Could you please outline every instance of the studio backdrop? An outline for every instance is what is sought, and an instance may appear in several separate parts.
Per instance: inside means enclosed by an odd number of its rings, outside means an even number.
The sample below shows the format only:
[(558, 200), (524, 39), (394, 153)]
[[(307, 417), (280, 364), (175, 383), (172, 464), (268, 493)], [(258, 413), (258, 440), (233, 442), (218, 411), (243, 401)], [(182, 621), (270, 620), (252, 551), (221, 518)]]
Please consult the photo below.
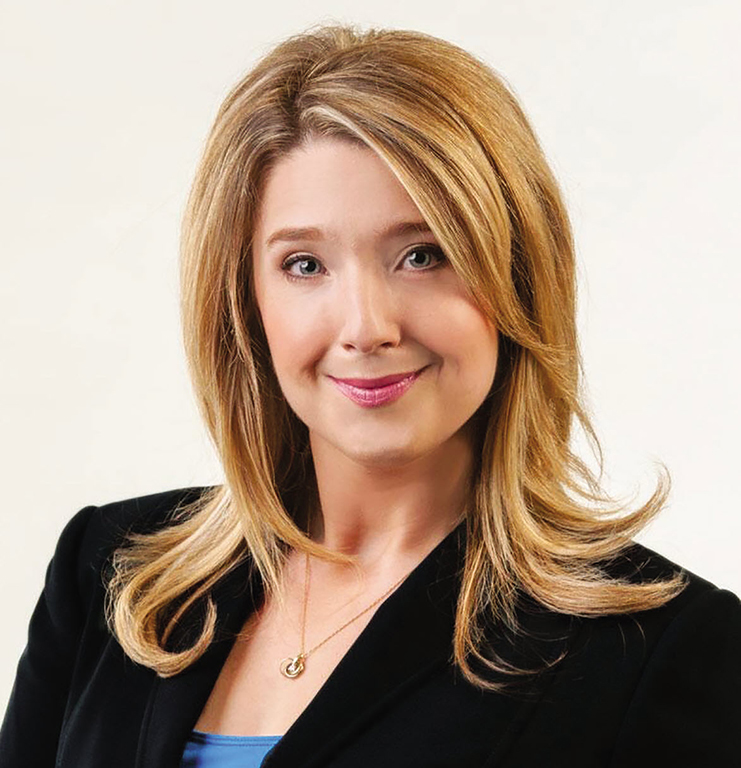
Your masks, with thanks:
[(641, 541), (707, 578), (741, 595), (741, 525), (738, 508), (741, 354), (739, 187), (741, 183), (740, 10), (731, 0), (665, 0), (614, 2), (607, 0), (460, 0), (454, 3), (330, 0), (259, 3), (131, 0), (124, 2), (12, 0), (3, 4), (0, 57), (2, 118), (0, 157), (0, 283), (2, 528), (0, 566), (5, 601), (0, 653), (0, 698), (4, 707), (46, 566), (64, 522), (80, 507), (171, 488), (220, 482), (220, 473), (191, 396), (180, 339), (178, 299), (178, 229), (187, 190), (214, 112), (230, 86), (276, 41), (319, 22), (337, 21), (421, 30), (462, 45), (499, 70), (522, 100), (565, 192), (574, 224), (580, 272), (579, 312), (588, 400), (604, 450), (607, 487), (620, 498), (646, 498), (656, 477), (656, 461), (669, 467), (674, 485), (670, 504)]

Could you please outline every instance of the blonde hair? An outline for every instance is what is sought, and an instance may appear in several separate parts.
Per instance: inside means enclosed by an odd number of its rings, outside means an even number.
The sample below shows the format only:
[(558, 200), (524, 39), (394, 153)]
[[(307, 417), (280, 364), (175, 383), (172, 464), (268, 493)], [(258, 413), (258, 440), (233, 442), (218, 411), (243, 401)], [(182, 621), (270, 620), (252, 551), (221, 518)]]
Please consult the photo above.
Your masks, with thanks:
[[(277, 586), (285, 553), (291, 548), (329, 556), (304, 534), (307, 493), (316, 495), (307, 430), (287, 405), (274, 374), (253, 293), (249, 245), (262, 185), (274, 162), (310, 137), (332, 136), (361, 143), (382, 157), (416, 203), (455, 269), (501, 334), (500, 362), (492, 391), (475, 416), (478, 462), (467, 519), (467, 543), (453, 649), (456, 665), (477, 686), (496, 687), (478, 668), (517, 673), (504, 659), (493, 657), (482, 647), (483, 625), (493, 619), (517, 631), (515, 608), (519, 590), (553, 611), (585, 616), (632, 612), (660, 606), (682, 588), (681, 577), (661, 582), (633, 583), (608, 577), (599, 566), (625, 548), (665, 502), (669, 480), (661, 473), (655, 493), (635, 511), (622, 510), (601, 493), (597, 476), (571, 451), (572, 430), (578, 424), (600, 451), (580, 398), (580, 369), (575, 322), (575, 265), (571, 231), (559, 190), (534, 134), (514, 96), (491, 69), (457, 46), (418, 32), (327, 26), (288, 39), (270, 52), (232, 90), (218, 112), (193, 185), (184, 222), (182, 288), (185, 339), (195, 391), (222, 462), (226, 479), (161, 530), (135, 536), (114, 555), (115, 574), (109, 586), (109, 623), (129, 657), (167, 676), (181, 671), (201, 656), (213, 638), (217, 616), (209, 591), (235, 565), (249, 555), (269, 591)], [(208, 607), (197, 641), (189, 648), (168, 649), (168, 639), (183, 614), (199, 600)]]

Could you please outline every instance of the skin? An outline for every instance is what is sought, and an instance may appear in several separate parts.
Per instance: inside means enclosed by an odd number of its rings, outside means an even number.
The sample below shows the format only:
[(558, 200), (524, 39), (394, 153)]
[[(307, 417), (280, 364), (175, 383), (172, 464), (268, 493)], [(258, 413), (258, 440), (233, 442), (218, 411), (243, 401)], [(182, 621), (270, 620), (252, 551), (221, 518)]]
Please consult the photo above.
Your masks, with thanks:
[[(284, 733), (301, 713), (370, 620), (374, 611), (356, 616), (413, 569), (458, 522), (464, 510), (473, 457), (468, 422), (491, 388), (497, 363), (498, 333), (482, 314), (446, 259), (413, 201), (385, 163), (372, 151), (339, 139), (313, 139), (280, 159), (266, 180), (253, 238), (253, 269), (256, 296), (277, 377), (289, 405), (309, 428), (322, 514), (313, 521), (311, 536), (333, 550), (354, 555), (358, 568), (313, 558), (306, 623), (306, 651), (351, 619), (355, 620), (308, 658), (305, 673), (291, 681), (279, 675), (280, 660), (299, 653), (305, 578), (305, 557), (296, 553), (289, 555), (282, 575), (281, 598), (268, 597), (262, 609), (249, 619), (228, 658), (196, 727), (202, 731), (239, 735), (275, 735)], [(366, 409), (344, 396), (333, 378), (372, 378), (422, 369), (421, 375), (397, 401)], [(402, 232), (388, 232), (401, 223), (417, 225)]]
[[(471, 441), (464, 427), (490, 389), (497, 364), (498, 333), (479, 310), (465, 285), (450, 266), (414, 202), (381, 158), (372, 151), (339, 139), (313, 139), (288, 154), (274, 167), (266, 183), (254, 235), (253, 259), (256, 296), (277, 377), (288, 403), (308, 427), (320, 492), (322, 518), (315, 533), (329, 547), (357, 554), (373, 540), (394, 538), (398, 547), (426, 540), (425, 547), (448, 530), (461, 513), (466, 482), (471, 463)], [(415, 383), (398, 401), (376, 408), (363, 408), (346, 397), (331, 378), (370, 378), (424, 369)], [(402, 223), (419, 224), (419, 231), (389, 234), (390, 228)], [(302, 227), (318, 231), (301, 234), (294, 231)]]

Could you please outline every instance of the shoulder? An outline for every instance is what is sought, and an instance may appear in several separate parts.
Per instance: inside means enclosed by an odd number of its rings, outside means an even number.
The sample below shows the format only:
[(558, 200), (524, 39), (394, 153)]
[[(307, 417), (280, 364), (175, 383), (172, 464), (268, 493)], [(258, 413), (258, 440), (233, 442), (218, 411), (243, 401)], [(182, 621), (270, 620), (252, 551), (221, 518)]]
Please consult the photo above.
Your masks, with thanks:
[[(543, 679), (543, 696), (529, 726), (535, 750), (547, 749), (549, 754), (574, 756), (576, 748), (589, 757), (580, 763), (577, 758), (567, 764), (609, 765), (614, 768), (638, 765), (731, 765), (741, 749), (737, 724), (741, 719), (741, 602), (732, 592), (724, 590), (644, 546), (634, 544), (603, 565), (604, 571), (613, 578), (640, 583), (663, 580), (681, 573), (685, 588), (661, 606), (652, 609), (591, 617), (571, 617), (568, 625), (560, 614), (545, 614), (552, 620), (551, 638), (560, 627), (568, 649), (561, 660)], [(555, 759), (553, 765), (566, 765)]]
[(730, 591), (719, 587), (702, 577), (684, 568), (660, 554), (642, 545), (634, 543), (606, 565), (605, 570), (612, 576), (632, 582), (642, 583), (659, 582), (680, 574), (684, 581), (683, 589), (672, 599), (658, 608), (627, 615), (632, 619), (636, 620), (643, 626), (654, 626), (663, 630), (676, 621), (682, 622), (707, 616), (707, 613), (741, 617), (741, 603), (736, 595)]
[(171, 521), (179, 510), (196, 501), (210, 489), (206, 487), (190, 487), (169, 490), (152, 494), (120, 500), (96, 506), (87, 507), (79, 513), (86, 517), (88, 521), (89, 536), (96, 538), (119, 540), (130, 533), (144, 533), (153, 531)]
[(684, 582), (680, 592), (662, 605), (652, 609), (609, 615), (581, 620), (582, 651), (590, 646), (602, 650), (607, 646), (622, 648), (622, 656), (631, 656), (641, 664), (650, 663), (667, 643), (679, 644), (685, 651), (710, 652), (712, 644), (725, 633), (734, 635), (741, 640), (741, 603), (736, 595), (729, 591), (718, 587), (704, 578), (684, 568), (658, 553), (642, 545), (634, 543), (602, 566), (603, 570), (612, 578), (635, 583), (662, 582), (679, 575)]
[(652, 580), (665, 578), (673, 573), (681, 573), (685, 580), (684, 589), (674, 598), (660, 608), (635, 614), (643, 625), (659, 624), (662, 631), (660, 641), (664, 643), (681, 643), (698, 651), (703, 650), (711, 655), (720, 649), (711, 647), (713, 643), (725, 636), (733, 636), (738, 642), (724, 649), (733, 652), (734, 657), (741, 660), (741, 601), (733, 592), (719, 587), (698, 575), (679, 566), (655, 552), (640, 545), (634, 545), (623, 557), (624, 564), (630, 563), (639, 579)]
[[(596, 688), (588, 695), (589, 686), (598, 683), (613, 696), (619, 696), (624, 707), (634, 695), (639, 697), (650, 688), (665, 691), (672, 689), (688, 675), (697, 677), (696, 684), (685, 689), (710, 692), (714, 686), (722, 687), (724, 674), (741, 675), (741, 605), (737, 596), (642, 545), (633, 544), (601, 566), (605, 573), (616, 580), (642, 584), (663, 581), (678, 575), (683, 579), (683, 587), (673, 598), (655, 608), (572, 619), (565, 664), (558, 666), (560, 683), (579, 690), (588, 698), (597, 694)], [(603, 693), (603, 701), (610, 697)]]
[(68, 523), (63, 534), (75, 530), (84, 530), (82, 545), (86, 547), (110, 544), (117, 545), (131, 533), (144, 533), (151, 532), (171, 521), (179, 510), (194, 502), (210, 489), (206, 487), (191, 487), (169, 490), (152, 494), (120, 500), (100, 505), (90, 505), (79, 511)]
[[(599, 668), (606, 674), (613, 674), (616, 683), (636, 680), (641, 670), (664, 644), (676, 638), (686, 643), (694, 641), (697, 649), (708, 648), (712, 643), (712, 637), (727, 632), (741, 637), (741, 604), (737, 596), (643, 545), (633, 543), (608, 560), (599, 563), (599, 567), (606, 577), (622, 583), (645, 584), (665, 582), (679, 576), (680, 588), (676, 595), (659, 606), (645, 610), (631, 610), (629, 606), (619, 612), (572, 615), (554, 612), (534, 601), (525, 601), (521, 617), (525, 635), (546, 638), (570, 661), (567, 665), (581, 679), (588, 678), (587, 670)], [(632, 669), (632, 676), (625, 677), (627, 668)], [(551, 640), (558, 637), (563, 645)]]
[[(616, 764), (634, 764), (637, 759), (656, 758), (676, 765), (731, 764), (728, 760), (737, 759), (741, 744), (738, 728), (741, 712), (738, 692), (741, 688), (741, 603), (736, 595), (677, 565), (645, 547), (635, 545), (622, 558), (621, 567), (635, 569), (632, 578), (647, 579), (663, 578), (678, 571), (684, 575), (685, 587), (680, 594), (659, 608), (634, 614), (617, 623), (625, 633), (627, 619), (632, 619), (641, 634), (635, 654), (639, 670), (621, 726), (620, 746), (616, 753)], [(714, 734), (712, 744), (701, 735)]]
[(111, 641), (105, 614), (106, 584), (106, 564), (114, 550), (123, 544), (128, 534), (152, 531), (167, 523), (182, 506), (198, 499), (206, 489), (189, 488), (165, 492), (82, 509), (69, 520), (59, 538), (47, 570), (44, 586), (29, 623), (27, 644), (19, 662), (15, 682), (0, 735), (0, 761), (2, 765), (50, 765), (54, 763), (60, 733), (73, 701), (77, 711), (96, 679), (118, 669), (116, 680), (130, 679), (131, 664), (123, 668), (123, 651)]
[(60, 581), (76, 581), (78, 590), (85, 592), (98, 586), (101, 572), (114, 551), (124, 543), (131, 533), (148, 533), (168, 524), (179, 510), (198, 499), (210, 489), (203, 487), (193, 487), (171, 490), (117, 501), (101, 505), (86, 506), (74, 515), (65, 526), (59, 538), (47, 575), (47, 585)]

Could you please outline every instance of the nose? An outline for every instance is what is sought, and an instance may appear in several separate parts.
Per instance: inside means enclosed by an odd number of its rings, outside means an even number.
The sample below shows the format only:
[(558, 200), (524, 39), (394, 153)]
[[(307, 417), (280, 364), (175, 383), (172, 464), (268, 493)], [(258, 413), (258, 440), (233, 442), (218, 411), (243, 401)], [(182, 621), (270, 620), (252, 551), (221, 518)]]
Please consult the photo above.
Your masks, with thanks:
[(384, 276), (371, 270), (359, 270), (357, 274), (350, 277), (340, 287), (341, 295), (338, 302), (341, 314), (340, 329), (340, 342), (343, 349), (368, 354), (380, 348), (397, 346), (401, 338), (401, 330), (398, 304), (388, 283)]

